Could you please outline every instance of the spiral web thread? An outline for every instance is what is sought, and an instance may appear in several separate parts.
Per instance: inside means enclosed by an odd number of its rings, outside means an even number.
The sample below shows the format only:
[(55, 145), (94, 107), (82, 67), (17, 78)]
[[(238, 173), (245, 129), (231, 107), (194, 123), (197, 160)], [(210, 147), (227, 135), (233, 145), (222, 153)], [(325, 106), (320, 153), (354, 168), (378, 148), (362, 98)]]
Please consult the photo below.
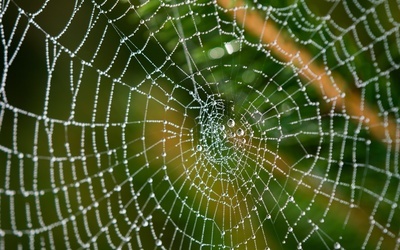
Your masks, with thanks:
[(328, 248), (400, 249), (400, 185), (399, 162), (400, 2), (395, 0), (369, 1), (315, 1), (301, 0), (245, 2), (224, 0), (214, 1), (115, 1), (36, 1), (1, 0), (0, 24), (2, 69), (0, 93), (0, 248), (51, 248), (203, 249)]

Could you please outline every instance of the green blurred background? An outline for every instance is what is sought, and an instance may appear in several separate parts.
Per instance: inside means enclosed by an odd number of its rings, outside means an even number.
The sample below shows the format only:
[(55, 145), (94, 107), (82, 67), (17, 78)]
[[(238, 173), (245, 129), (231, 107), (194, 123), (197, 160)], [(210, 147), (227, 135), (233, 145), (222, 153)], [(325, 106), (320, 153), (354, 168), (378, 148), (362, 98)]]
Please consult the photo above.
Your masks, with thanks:
[[(0, 243), (3, 248), (128, 248), (213, 249), (236, 248), (244, 249), (343, 248), (390, 249), (399, 248), (400, 218), (398, 205), (400, 193), (399, 156), (399, 21), (399, 5), (394, 1), (369, 2), (343, 1), (292, 1), (232, 2), (228, 12), (220, 2), (198, 1), (103, 1), (15, 1), (2, 2), (1, 26), (3, 67), (0, 112), (0, 203)], [(314, 80), (302, 77), (298, 67), (278, 57), (273, 46), (247, 30), (236, 14), (241, 10), (253, 13), (273, 24), (285, 40), (301, 52), (312, 55), (312, 63), (345, 79), (346, 86), (337, 85), (338, 95), (352, 93), (360, 98), (359, 107), (369, 106), (381, 121), (370, 125), (351, 111), (351, 100), (337, 107), (334, 100), (315, 86)], [(378, 139), (370, 130), (379, 126), (387, 135)], [(394, 122), (394, 128), (384, 127), (385, 123)], [(236, 122), (234, 126), (227, 125), (230, 118)], [(238, 129), (244, 129), (244, 136), (238, 136)]]

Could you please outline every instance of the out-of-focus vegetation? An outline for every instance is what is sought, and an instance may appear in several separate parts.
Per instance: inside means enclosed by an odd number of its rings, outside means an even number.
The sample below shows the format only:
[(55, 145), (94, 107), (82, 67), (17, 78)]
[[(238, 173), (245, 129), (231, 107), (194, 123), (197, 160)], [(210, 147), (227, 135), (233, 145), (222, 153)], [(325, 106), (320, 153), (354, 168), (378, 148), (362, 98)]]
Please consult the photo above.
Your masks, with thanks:
[[(399, 154), (398, 125), (391, 131), (384, 127), (384, 122), (398, 122), (399, 30), (399, 7), (391, 2), (377, 5), (371, 15), (372, 3), (362, 3), (365, 11), (353, 2), (305, 1), (232, 2), (228, 11), (221, 2), (195, 1), (149, 1), (144, 3), (124, 1), (61, 2), (49, 1), (44, 8), (42, 2), (10, 1), (1, 18), (5, 37), (15, 36), (9, 47), (3, 44), (2, 58), (9, 58), (18, 49), (14, 62), (4, 61), (1, 99), (0, 162), (5, 166), (0, 173), (2, 241), (6, 247), (52, 245), (57, 247), (124, 246), (151, 248), (162, 246), (173, 249), (224, 248), (334, 248), (340, 245), (346, 248), (399, 248), (399, 185), (398, 160)], [(366, 123), (354, 112), (349, 100), (338, 106), (333, 98), (319, 89), (318, 79), (303, 77), (298, 66), (277, 56), (275, 48), (281, 44), (268, 44), (258, 35), (247, 31), (245, 18), (242, 23), (234, 14), (243, 9), (253, 13), (273, 24), (288, 44), (312, 56), (312, 63), (345, 80), (346, 86), (336, 86), (338, 98), (347, 93), (353, 93), (362, 101), (357, 108), (368, 106), (380, 120), (378, 124)], [(234, 132), (241, 126), (245, 128), (244, 142), (221, 138), (212, 134), (231, 118), (235, 120)], [(377, 125), (387, 132), (387, 138), (375, 138), (370, 129)], [(372, 39), (370, 33), (375, 34), (378, 40)]]

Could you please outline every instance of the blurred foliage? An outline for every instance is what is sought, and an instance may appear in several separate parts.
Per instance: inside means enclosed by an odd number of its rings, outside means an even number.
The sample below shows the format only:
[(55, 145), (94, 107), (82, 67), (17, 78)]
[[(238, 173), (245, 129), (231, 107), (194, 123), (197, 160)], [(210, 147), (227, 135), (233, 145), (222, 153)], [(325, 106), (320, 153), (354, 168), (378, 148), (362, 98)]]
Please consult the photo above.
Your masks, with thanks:
[[(6, 91), (10, 104), (40, 116), (44, 113), (60, 122), (56, 123), (18, 118), (24, 132), (18, 133), (20, 144), (31, 144), (38, 134), (37, 145), (40, 157), (40, 171), (19, 170), (11, 180), (13, 190), (20, 190), (19, 176), (36, 183), (45, 194), (28, 202), (21, 196), (16, 204), (41, 203), (33, 213), (46, 214), (45, 226), (56, 224), (74, 214), (78, 220), (70, 226), (49, 228), (56, 235), (68, 235), (53, 244), (64, 246), (67, 236), (78, 234), (88, 244), (100, 234), (99, 242), (120, 244), (121, 235), (129, 235), (128, 242), (148, 248), (155, 247), (154, 239), (161, 235), (163, 244), (171, 249), (228, 248), (230, 243), (239, 243), (238, 248), (263, 246), (265, 238), (269, 246), (277, 248), (295, 248), (302, 242), (302, 248), (333, 248), (336, 241), (349, 248), (374, 248), (381, 236), (387, 239), (381, 247), (393, 248), (399, 231), (399, 211), (386, 202), (378, 203), (379, 196), (398, 203), (399, 180), (387, 175), (397, 173), (399, 149), (371, 136), (368, 128), (356, 117), (349, 116), (345, 107), (339, 110), (304, 79), (300, 78), (297, 67), (276, 58), (268, 44), (251, 34), (214, 2), (204, 1), (151, 1), (143, 2), (116, 1), (97, 2), (99, 7), (92, 9), (94, 2), (84, 2), (63, 35), (58, 36), (67, 25), (68, 16), (46, 16), (77, 8), (70, 3), (50, 2), (46, 14), (39, 14), (36, 20), (43, 30), (31, 28), (9, 75)], [(353, 2), (272, 0), (246, 2), (246, 6), (274, 23), (285, 37), (299, 48), (314, 55), (314, 62), (342, 76), (347, 84), (342, 92), (354, 91), (382, 117), (398, 118), (399, 70), (392, 64), (400, 62), (400, 55), (396, 35), (385, 31), (395, 28), (393, 22), (385, 19), (388, 10), (380, 6), (375, 11), (385, 32), (374, 24), (373, 14), (356, 23), (355, 18), (365, 15)], [(219, 157), (230, 160), (210, 162), (194, 149), (198, 139), (208, 147), (220, 139), (207, 135), (205, 125), (218, 129), (217, 125), (226, 124), (229, 117), (246, 126), (246, 138), (252, 137), (240, 147), (230, 141), (211, 152), (215, 154), (221, 149), (225, 150)], [(23, 27), (15, 22), (19, 14), (17, 6), (29, 13), (39, 10), (42, 4), (14, 1), (1, 20), (9, 35), (11, 27)], [(13, 148), (13, 117), (17, 111), (5, 111), (0, 145)], [(195, 141), (174, 141), (166, 146), (161, 141), (165, 129), (186, 136), (182, 128), (195, 130)], [(61, 54), (52, 73), (49, 108), (44, 107), (49, 65), (45, 53), (56, 54), (58, 49)], [(9, 198), (2, 194), (2, 229), (14, 230), (7, 216), (12, 213)], [(394, 235), (389, 237), (376, 229), (369, 236), (371, 246), (362, 246), (369, 232), (370, 216)], [(20, 241), (12, 232), (5, 241), (12, 246), (18, 242), (30, 243), (28, 237)], [(235, 206), (229, 206), (219, 200), (225, 189)], [(103, 237), (101, 221), (117, 226), (108, 230), (108, 238)], [(29, 155), (23, 169), (35, 169), (37, 163)], [(14, 171), (22, 163), (16, 155), (10, 161)], [(365, 27), (383, 40), (375, 42), (366, 34)], [(18, 147), (17, 151), (32, 154), (32, 145)], [(22, 204), (15, 209), (17, 216), (26, 212)], [(51, 180), (50, 171), (56, 171), (60, 180)], [(15, 224), (19, 228), (28, 228), (22, 219)], [(138, 234), (132, 224), (145, 225)], [(30, 15), (21, 15), (22, 22), (26, 24)], [(159, 126), (146, 123), (151, 120), (160, 121)], [(362, 7), (369, 9), (373, 3), (365, 2)], [(57, 212), (55, 198), (63, 208)], [(0, 173), (3, 182), (10, 173)], [(73, 249), (79, 244), (80, 239), (70, 244)], [(355, 15), (347, 19), (345, 9)], [(76, 124), (69, 123), (73, 111)], [(98, 22), (88, 29), (89, 20)], [(20, 38), (24, 31), (17, 29), (16, 33)], [(6, 162), (6, 154), (2, 151), (2, 162)], [(387, 216), (394, 211), (392, 222)], [(42, 222), (34, 221), (35, 226), (40, 227)], [(61, 157), (54, 163), (51, 157)], [(163, 119), (171, 124), (161, 124)], [(81, 89), (74, 94), (73, 88)]]

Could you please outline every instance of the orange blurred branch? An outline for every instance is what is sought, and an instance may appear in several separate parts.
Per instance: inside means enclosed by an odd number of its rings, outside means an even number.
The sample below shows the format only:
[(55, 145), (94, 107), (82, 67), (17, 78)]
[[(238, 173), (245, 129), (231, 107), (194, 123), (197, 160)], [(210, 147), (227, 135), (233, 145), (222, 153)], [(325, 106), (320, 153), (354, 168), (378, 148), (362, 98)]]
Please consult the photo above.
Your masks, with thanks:
[(228, 11), (228, 13), (250, 33), (256, 37), (259, 37), (264, 44), (268, 45), (271, 50), (280, 60), (295, 65), (299, 70), (299, 74), (304, 80), (308, 82), (324, 96), (336, 103), (336, 108), (341, 106), (345, 107), (349, 114), (358, 118), (369, 128), (372, 135), (379, 140), (394, 141), (398, 138), (400, 133), (396, 123), (388, 117), (385, 121), (380, 118), (376, 109), (371, 107), (356, 92), (349, 92), (345, 93), (346, 86), (349, 85), (343, 77), (336, 73), (329, 73), (320, 65), (314, 60), (312, 55), (306, 50), (299, 48), (294, 41), (287, 37), (282, 36), (281, 32), (271, 20), (267, 20), (260, 15), (257, 11), (249, 8), (245, 8), (245, 3), (241, 0), (234, 2), (231, 0), (218, 0), (219, 5)]

